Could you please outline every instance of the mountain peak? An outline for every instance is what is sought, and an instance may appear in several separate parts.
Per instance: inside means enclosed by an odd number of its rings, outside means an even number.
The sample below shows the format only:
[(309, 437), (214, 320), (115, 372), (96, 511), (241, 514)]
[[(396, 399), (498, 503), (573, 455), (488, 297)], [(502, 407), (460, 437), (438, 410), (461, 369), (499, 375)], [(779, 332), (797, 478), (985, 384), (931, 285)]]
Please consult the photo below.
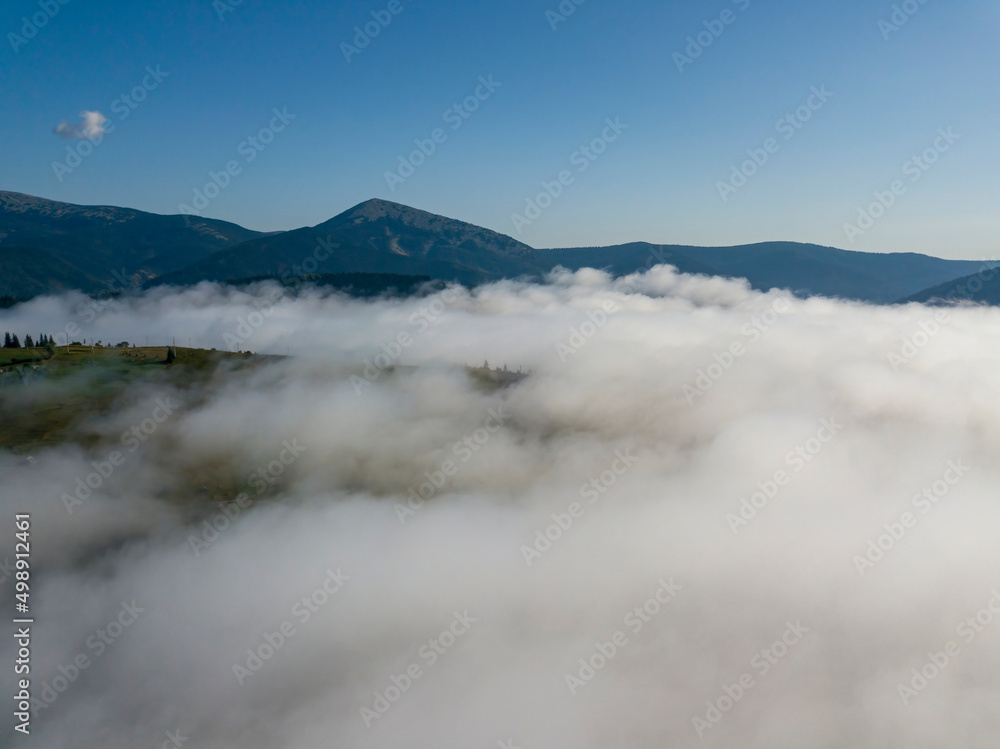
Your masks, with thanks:
[(433, 220), (452, 221), (437, 215), (401, 204), (381, 199), (374, 198), (363, 202), (334, 217), (323, 225), (334, 223), (343, 224), (357, 224), (385, 219), (397, 220), (412, 225), (429, 225)]
[(386, 200), (370, 199), (313, 228), (347, 240), (359, 247), (368, 247), (385, 254), (427, 261), (456, 264), (464, 268), (482, 268), (485, 263), (488, 275), (517, 275), (532, 272), (535, 267), (524, 261), (535, 252), (532, 248), (506, 235), (478, 226)]

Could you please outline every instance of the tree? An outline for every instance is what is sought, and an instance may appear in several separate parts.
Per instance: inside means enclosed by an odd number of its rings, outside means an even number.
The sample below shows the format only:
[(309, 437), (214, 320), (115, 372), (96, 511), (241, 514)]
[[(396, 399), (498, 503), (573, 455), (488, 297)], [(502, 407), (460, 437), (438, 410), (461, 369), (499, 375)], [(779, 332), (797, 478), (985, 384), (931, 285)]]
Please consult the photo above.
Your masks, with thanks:
[(12, 340), (9, 332), (5, 332), (5, 335), (3, 347), (6, 348), (12, 348)]
[(25, 341), (24, 348), (34, 348), (35, 346), (34, 342), (29, 333), (25, 337)]
[(173, 346), (169, 346), (167, 351), (166, 362), (168, 364), (172, 363), (176, 357), (175, 352)]
[(20, 348), (21, 346), (18, 336), (15, 333), (12, 337), (12, 343), (11, 347), (14, 348)]

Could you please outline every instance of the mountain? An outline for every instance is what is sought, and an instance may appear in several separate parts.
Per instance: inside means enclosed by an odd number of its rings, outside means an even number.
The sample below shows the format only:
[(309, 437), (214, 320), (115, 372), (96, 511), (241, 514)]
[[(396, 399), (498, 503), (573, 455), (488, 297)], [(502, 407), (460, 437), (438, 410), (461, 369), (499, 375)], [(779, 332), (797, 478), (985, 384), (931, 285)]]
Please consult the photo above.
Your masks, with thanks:
[(425, 290), (438, 291), (445, 289), (445, 284), (428, 276), (419, 276), (379, 273), (340, 273), (336, 274), (305, 274), (300, 276), (284, 275), (269, 275), (230, 280), (227, 284), (237, 287), (245, 286), (263, 281), (273, 281), (286, 288), (294, 289), (309, 285), (316, 285), (337, 289), (351, 296), (365, 298), (384, 296), (405, 297), (424, 292)]
[(23, 247), (0, 245), (0, 295), (10, 295), (25, 298), (48, 293), (56, 293), (74, 289), (92, 293), (100, 290), (105, 287), (101, 280), (76, 268), (65, 261), (37, 247)]
[(575, 269), (581, 267), (607, 267), (617, 274), (626, 273), (645, 267), (650, 258), (676, 266), (680, 271), (747, 279), (755, 289), (785, 288), (803, 296), (820, 295), (880, 303), (891, 303), (901, 297), (966, 274), (982, 264), (975, 261), (948, 260), (912, 253), (866, 253), (792, 242), (768, 242), (756, 244), (716, 248), (638, 243), (600, 248), (580, 248), (539, 251), (556, 263)]
[(991, 305), (1000, 306), (1000, 272), (991, 269), (991, 264), (979, 263), (980, 269), (975, 273), (934, 286), (898, 300), (898, 303), (916, 302), (934, 304), (943, 304), (966, 301)]
[(729, 247), (699, 247), (638, 242), (614, 246), (538, 250), (498, 232), (388, 201), (370, 199), (316, 226), (266, 234), (212, 219), (160, 215), (107, 206), (78, 206), (0, 191), (1, 293), (24, 297), (73, 287), (91, 292), (113, 287), (117, 276), (146, 279), (146, 284), (192, 284), (207, 280), (221, 282), (264, 276), (308, 277), (342, 273), (395, 274), (474, 284), (515, 277), (539, 278), (558, 265), (572, 269), (594, 267), (622, 275), (665, 262), (683, 272), (742, 278), (758, 289), (784, 288), (801, 295), (822, 295), (884, 304), (939, 288), (982, 267), (974, 261), (947, 260), (913, 253), (864, 253), (795, 242), (770, 242)]
[(471, 284), (507, 277), (539, 274), (532, 260), (536, 250), (509, 237), (490, 230), (395, 203), (374, 199), (362, 203), (319, 225), (255, 239), (216, 253), (177, 272), (165, 275), (156, 282), (181, 284), (207, 280), (223, 281), (233, 278), (285, 273), (313, 273), (371, 272), (424, 275)]
[[(109, 206), (82, 206), (48, 200), (14, 192), (0, 191), (0, 247), (29, 247), (46, 253), (43, 263), (33, 263), (27, 256), (21, 260), (19, 276), (7, 276), (6, 284), (22, 295), (37, 293), (37, 289), (55, 290), (69, 283), (86, 291), (111, 287), (125, 283), (119, 276), (147, 278), (184, 267), (219, 250), (261, 236), (260, 232), (253, 231), (228, 222), (176, 215), (168, 216)], [(14, 256), (8, 253), (1, 269), (7, 271)]]
[[(655, 265), (662, 264), (674, 265), (680, 272), (696, 274), (719, 275), (719, 270), (685, 254), (679, 254), (679, 246), (656, 245), (645, 242), (634, 242), (621, 245), (598, 247), (537, 250), (536, 262), (542, 270), (548, 271), (558, 266), (573, 270), (588, 267), (605, 270), (617, 276), (645, 270)], [(689, 247), (683, 249), (696, 250), (699, 248)]]

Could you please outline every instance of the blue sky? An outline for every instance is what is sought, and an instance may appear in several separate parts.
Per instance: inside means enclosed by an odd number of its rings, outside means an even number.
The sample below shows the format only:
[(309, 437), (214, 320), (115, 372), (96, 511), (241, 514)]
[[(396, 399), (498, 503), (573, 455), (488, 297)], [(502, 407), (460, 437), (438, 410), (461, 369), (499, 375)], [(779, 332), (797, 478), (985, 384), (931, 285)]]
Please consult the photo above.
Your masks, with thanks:
[[(0, 14), (4, 144), (0, 188), (76, 203), (122, 205), (160, 213), (177, 213), (214, 174), (225, 184), (200, 212), (265, 231), (317, 224), (370, 197), (385, 198), (506, 232), (536, 247), (598, 245), (630, 241), (720, 245), (784, 239), (869, 251), (917, 251), (947, 257), (978, 259), (997, 255), (1000, 106), (996, 93), (1000, 8), (991, 0), (910, 0), (905, 23), (892, 31), (893, 3), (852, 0), (765, 3), (761, 0), (567, 2), (523, 0), (508, 3), (355, 1), (331, 3), (209, 0), (6, 1)], [(112, 128), (93, 149), (53, 132), (60, 123), (79, 124), (81, 111), (101, 112)], [(528, 223), (513, 220), (544, 187), (560, 194)], [(419, 139), (435, 149), (411, 173), (405, 166)], [(354, 52), (355, 27), (370, 22), (380, 33)], [(284, 128), (255, 148), (246, 140), (273, 125)], [(756, 153), (745, 184), (732, 173)], [(146, 83), (133, 109), (120, 98)], [(24, 33), (24, 16), (47, 22)], [(295, 116), (285, 127), (274, 110)], [(599, 153), (579, 153), (596, 139)], [(91, 150), (78, 161), (67, 151)], [(470, 110), (446, 112), (468, 100)]]

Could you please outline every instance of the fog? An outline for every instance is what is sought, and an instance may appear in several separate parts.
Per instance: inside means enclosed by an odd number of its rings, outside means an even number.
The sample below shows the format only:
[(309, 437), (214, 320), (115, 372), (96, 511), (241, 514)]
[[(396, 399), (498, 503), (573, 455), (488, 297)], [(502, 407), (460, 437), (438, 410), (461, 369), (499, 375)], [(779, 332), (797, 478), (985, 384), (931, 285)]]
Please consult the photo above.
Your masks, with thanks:
[[(990, 308), (885, 307), (753, 291), (743, 282), (683, 275), (663, 265), (621, 280), (593, 270), (554, 273), (545, 284), (508, 282), (405, 299), (355, 300), (314, 290), (290, 296), (276, 287), (160, 289), (115, 300), (88, 314), (83, 296), (45, 297), (0, 312), (0, 328), (33, 335), (78, 326), (79, 339), (232, 348), (285, 356), (258, 367), (226, 369), (192, 387), (137, 384), (117, 408), (83, 424), (92, 445), (38, 449), (30, 457), (0, 452), (1, 557), (13, 557), (13, 514), (32, 513), (32, 689), (37, 702), (31, 742), (49, 749), (184, 746), (188, 749), (375, 747), (582, 749), (677, 747), (993, 747), (1000, 732), (1000, 515), (996, 459), (1000, 444), (1000, 311)], [(464, 368), (485, 361), (528, 374), (503, 387), (485, 387)], [(211, 504), (201, 488), (209, 471), (229, 477), (243, 499), (228, 505)], [(124, 459), (85, 499), (75, 489), (117, 449)], [(121, 437), (145, 421), (154, 425), (132, 449)], [(12, 664), (17, 647), (6, 637), (0, 659)], [(4, 667), (5, 694), (16, 692), (10, 667)], [(14, 581), (6, 576), (0, 587), (10, 601)], [(1, 727), (12, 735), (10, 702)], [(14, 384), (0, 398), (20, 398)]]

